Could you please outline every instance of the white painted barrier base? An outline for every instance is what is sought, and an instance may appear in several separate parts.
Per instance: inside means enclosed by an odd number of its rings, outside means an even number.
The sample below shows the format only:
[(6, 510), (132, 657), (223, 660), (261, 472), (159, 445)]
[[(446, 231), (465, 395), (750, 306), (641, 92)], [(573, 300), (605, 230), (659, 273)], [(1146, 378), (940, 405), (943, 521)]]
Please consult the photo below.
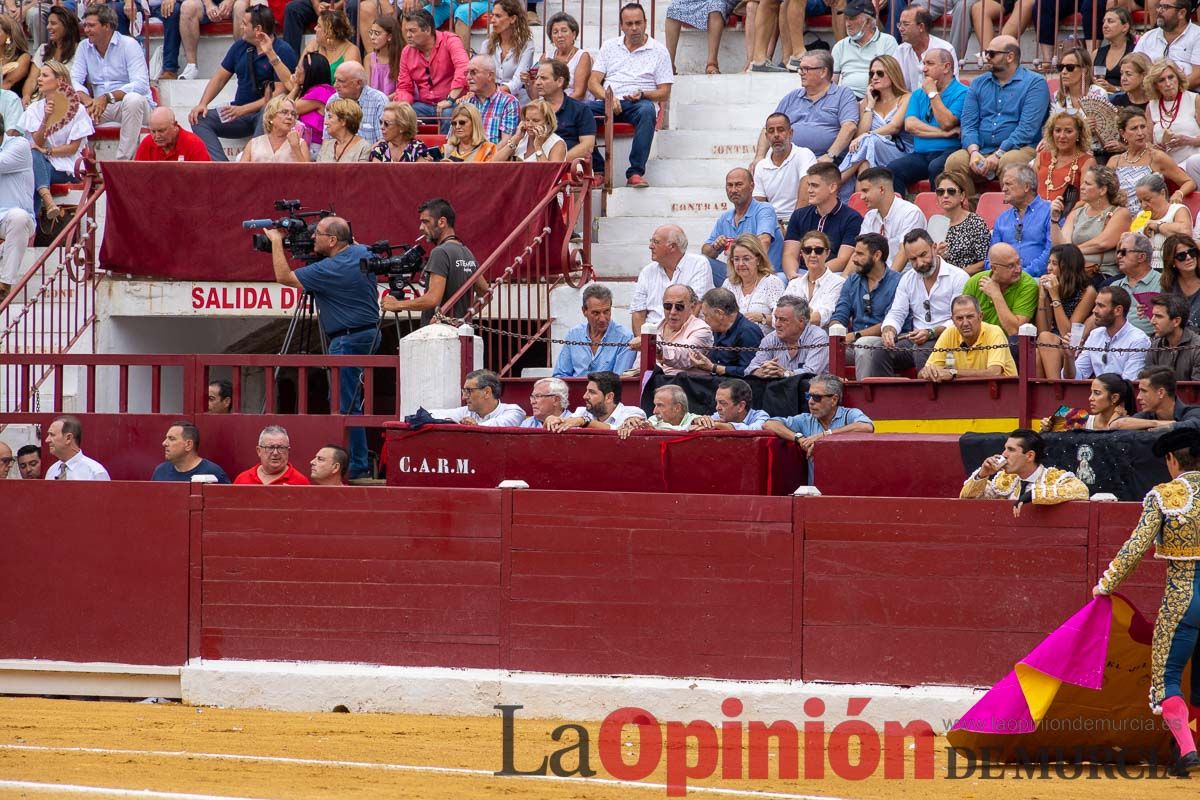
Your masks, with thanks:
[(659, 721), (703, 719), (715, 724), (729, 718), (721, 713), (722, 701), (734, 696), (743, 702), (742, 720), (799, 722), (819, 718), (805, 713), (804, 702), (815, 697), (825, 702), (825, 712), (818, 717), (829, 727), (849, 718), (846, 708), (853, 698), (869, 698), (866, 708), (852, 716), (878, 727), (887, 722), (926, 721), (939, 735), (978, 700), (984, 689), (940, 686), (905, 687), (772, 681), (766, 682), (571, 675), (471, 669), (388, 667), (354, 664), (228, 661), (195, 661), (181, 670), (183, 702), (195, 705), (260, 708), (293, 711), (330, 711), (340, 706), (352, 711), (464, 716), (497, 716), (496, 705), (521, 705), (518, 718), (600, 720), (621, 707), (637, 706), (653, 714)]

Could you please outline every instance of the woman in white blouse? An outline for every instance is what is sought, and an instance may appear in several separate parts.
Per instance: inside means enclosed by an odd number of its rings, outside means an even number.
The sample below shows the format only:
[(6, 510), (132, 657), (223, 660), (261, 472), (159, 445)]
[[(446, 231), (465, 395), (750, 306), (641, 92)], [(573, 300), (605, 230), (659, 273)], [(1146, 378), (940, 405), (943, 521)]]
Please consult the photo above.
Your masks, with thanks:
[(541, 161), (560, 162), (564, 160), (567, 152), (565, 141), (556, 134), (557, 122), (556, 115), (546, 100), (535, 99), (521, 109), (521, 121), (516, 131), (506, 137), (497, 147), (495, 161), (511, 160), (516, 161)]
[(40, 68), (38, 79), (38, 91), (41, 98), (30, 105), (22, 117), (20, 126), (31, 133), (35, 195), (34, 200), (35, 212), (54, 222), (62, 213), (54, 201), (49, 186), (53, 183), (69, 183), (75, 181), (75, 162), (87, 137), (94, 132), (94, 125), (87, 109), (79, 101), (73, 87), (69, 70), (63, 63), (51, 59)]
[(737, 301), (740, 312), (748, 319), (757, 324), (767, 333), (772, 327), (772, 313), (778, 298), (783, 295), (784, 287), (783, 282), (775, 276), (766, 250), (757, 235), (743, 233), (734, 240), (729, 253), (730, 273), (722, 287), (732, 292)]
[(490, 19), (491, 30), (487, 42), (487, 54), (492, 57), (496, 70), (496, 80), (499, 88), (517, 97), (522, 105), (529, 102), (528, 85), (531, 81), (530, 73), (533, 67), (534, 47), (524, 4), (513, 0), (499, 0), (493, 4)]
[(826, 328), (830, 321), (844, 282), (843, 276), (828, 269), (826, 262), (830, 255), (831, 242), (823, 232), (814, 230), (804, 234), (801, 240), (801, 259), (805, 270), (789, 282), (784, 293), (797, 296), (807, 300), (812, 311), (810, 323)]

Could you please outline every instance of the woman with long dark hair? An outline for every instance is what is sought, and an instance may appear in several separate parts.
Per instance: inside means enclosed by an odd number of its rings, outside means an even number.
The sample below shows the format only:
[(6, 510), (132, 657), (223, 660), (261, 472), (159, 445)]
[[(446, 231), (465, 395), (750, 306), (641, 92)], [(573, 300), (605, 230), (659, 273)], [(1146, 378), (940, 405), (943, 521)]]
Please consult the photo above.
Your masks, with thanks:
[(1107, 430), (1114, 421), (1130, 415), (1135, 411), (1134, 393), (1131, 384), (1117, 373), (1104, 373), (1091, 380), (1087, 409), (1072, 409), (1063, 416), (1056, 415), (1042, 419), (1042, 432), (1076, 429), (1095, 430)]
[(22, 99), (26, 105), (36, 99), (40, 69), (46, 62), (52, 60), (63, 64), (70, 70), (81, 38), (78, 19), (69, 10), (61, 6), (51, 6), (48, 11), (46, 26), (48, 39), (45, 43), (41, 44), (32, 55), (32, 61), (35, 69), (31, 69), (22, 89)]
[(1180, 295), (1188, 304), (1190, 309), (1187, 326), (1200, 331), (1200, 247), (1193, 236), (1176, 234), (1167, 237), (1162, 246), (1163, 267), (1160, 280), (1161, 293)]
[(1051, 248), (1048, 260), (1047, 273), (1039, 279), (1039, 301), (1036, 319), (1038, 331), (1038, 377), (1059, 378), (1066, 369), (1073, 374), (1074, 361), (1066, 349), (1071, 346), (1070, 337), (1073, 325), (1084, 323), (1091, 314), (1097, 297), (1097, 288), (1088, 277), (1084, 255), (1075, 244), (1059, 244)]
[(326, 105), (336, 92), (332, 84), (332, 76), (328, 60), (318, 52), (313, 51), (305, 54), (300, 63), (303, 82), (294, 88), (290, 95), (294, 100), (299, 122), (303, 124), (303, 136), (311, 151), (319, 148), (323, 142)]

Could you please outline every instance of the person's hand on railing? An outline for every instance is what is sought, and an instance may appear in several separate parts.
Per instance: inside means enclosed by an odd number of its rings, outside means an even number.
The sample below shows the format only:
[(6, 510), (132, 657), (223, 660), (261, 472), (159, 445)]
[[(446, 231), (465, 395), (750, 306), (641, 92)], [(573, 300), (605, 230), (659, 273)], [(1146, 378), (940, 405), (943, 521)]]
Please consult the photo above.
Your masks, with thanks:
[(650, 425), (649, 421), (643, 417), (630, 417), (624, 421), (618, 429), (618, 435), (621, 440), (626, 440), (636, 430), (649, 427)]

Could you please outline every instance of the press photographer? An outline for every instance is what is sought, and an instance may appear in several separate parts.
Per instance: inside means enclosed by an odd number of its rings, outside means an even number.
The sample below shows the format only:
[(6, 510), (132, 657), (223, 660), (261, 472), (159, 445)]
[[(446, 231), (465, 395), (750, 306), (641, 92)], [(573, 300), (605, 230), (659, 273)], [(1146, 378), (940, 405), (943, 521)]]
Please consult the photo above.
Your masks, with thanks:
[[(359, 262), (371, 254), (366, 246), (352, 243), (350, 226), (343, 217), (327, 216), (320, 219), (313, 230), (313, 252), (323, 258), (294, 271), (290, 268), (284, 242), (288, 232), (278, 227), (266, 228), (265, 233), (270, 242), (275, 279), (280, 284), (308, 292), (315, 303), (321, 327), (328, 341), (328, 355), (370, 355), (374, 349), (378, 324), (377, 285), (375, 277), (364, 274)], [(343, 367), (340, 372), (339, 409), (342, 414), (362, 414), (361, 367)], [(369, 471), (365, 431), (361, 428), (350, 428), (350, 463), (348, 473), (350, 479), (367, 476)]]
[[(400, 300), (389, 294), (382, 297), (381, 306), (385, 312), (421, 311), (421, 324), (426, 325), (432, 320), (434, 311), (469, 281), (477, 269), (477, 259), (455, 234), (456, 213), (445, 199), (433, 198), (420, 206), (420, 230), (427, 240), (434, 245), (425, 267), (425, 292), (415, 299)], [(472, 292), (468, 292), (461, 297), (449, 313), (456, 318), (463, 318), (473, 302)], [(481, 295), (488, 290), (488, 281), (481, 275), (474, 284), (474, 294)]]

